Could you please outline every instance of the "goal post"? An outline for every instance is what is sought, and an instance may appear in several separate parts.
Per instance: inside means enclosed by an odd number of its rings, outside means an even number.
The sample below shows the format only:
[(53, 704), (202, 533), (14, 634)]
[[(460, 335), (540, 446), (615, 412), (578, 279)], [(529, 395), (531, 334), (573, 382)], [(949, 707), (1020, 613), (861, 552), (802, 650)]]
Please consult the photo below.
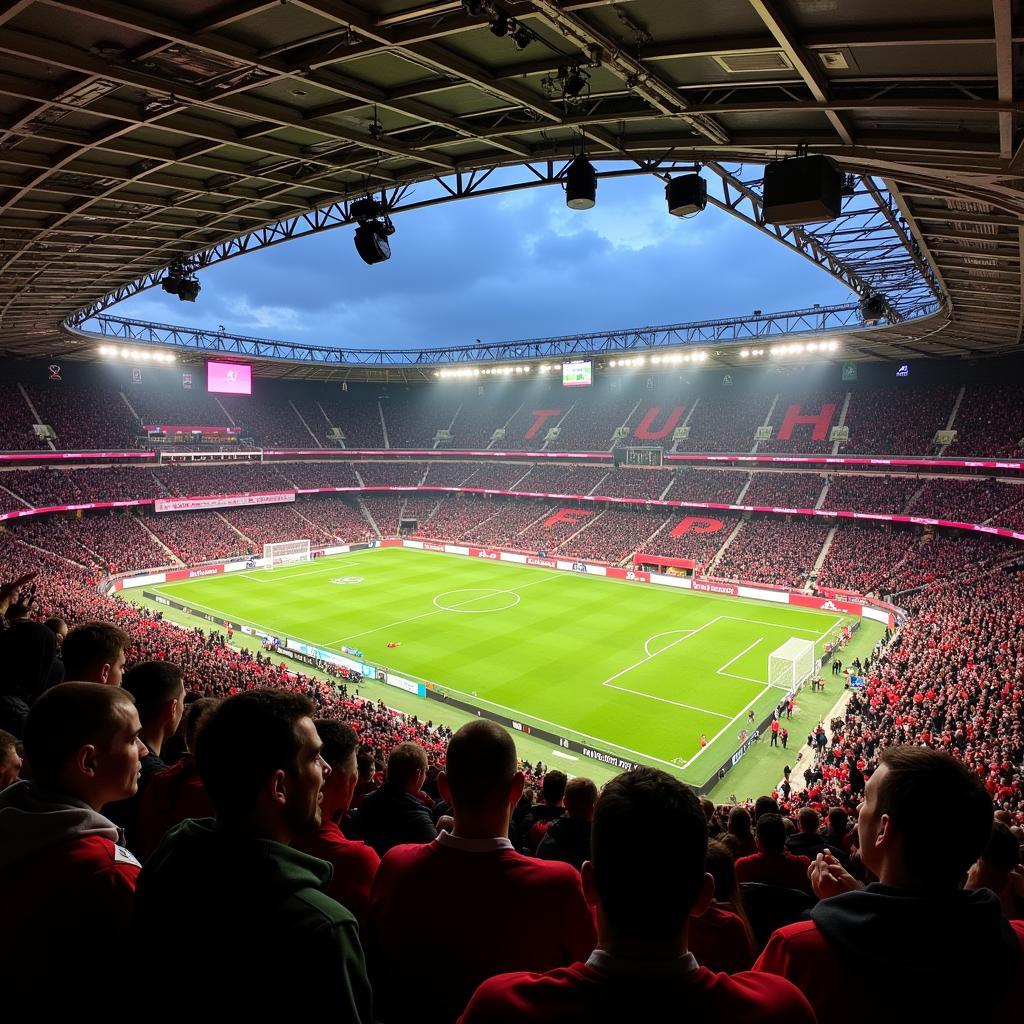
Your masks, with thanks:
[(271, 569), (283, 565), (311, 561), (310, 539), (297, 540), (264, 544), (263, 549), (264, 567)]
[(814, 673), (817, 667), (815, 644), (812, 640), (791, 638), (768, 656), (768, 681), (771, 686), (784, 690), (788, 693), (795, 693)]

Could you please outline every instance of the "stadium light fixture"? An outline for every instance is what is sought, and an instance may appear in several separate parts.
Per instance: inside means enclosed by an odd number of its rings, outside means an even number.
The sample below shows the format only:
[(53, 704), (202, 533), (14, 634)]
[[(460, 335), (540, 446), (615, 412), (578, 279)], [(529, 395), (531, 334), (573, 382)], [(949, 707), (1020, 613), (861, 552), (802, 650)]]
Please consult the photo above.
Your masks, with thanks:
[(584, 153), (579, 153), (568, 165), (565, 172), (565, 185), (566, 203), (569, 208), (575, 210), (585, 210), (593, 208), (596, 202), (597, 172)]
[(883, 295), (876, 293), (864, 296), (859, 305), (859, 310), (863, 323), (867, 326), (877, 325), (886, 315), (886, 301)]
[(707, 186), (704, 178), (695, 173), (671, 178), (666, 182), (665, 193), (669, 213), (680, 218), (690, 218), (705, 210), (707, 199)]
[(354, 237), (354, 244), (360, 258), (370, 266), (388, 260), (391, 256), (389, 237), (394, 233), (395, 229), (384, 204), (370, 196), (352, 202), (349, 209), (350, 216), (359, 222)]
[(740, 357), (745, 359), (750, 356), (750, 351), (746, 349), (742, 349), (740, 352)]

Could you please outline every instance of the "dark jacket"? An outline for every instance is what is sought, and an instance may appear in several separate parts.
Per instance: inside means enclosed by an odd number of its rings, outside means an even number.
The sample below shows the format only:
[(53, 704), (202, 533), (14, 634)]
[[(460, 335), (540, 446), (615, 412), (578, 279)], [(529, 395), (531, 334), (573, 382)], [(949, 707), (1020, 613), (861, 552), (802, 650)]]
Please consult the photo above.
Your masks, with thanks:
[(580, 870), (584, 861), (590, 859), (590, 847), (591, 825), (590, 821), (563, 816), (552, 821), (537, 848), (536, 856), (542, 859), (565, 862)]
[(312, 996), (323, 1019), (369, 1024), (372, 1020), (371, 995), (355, 917), (324, 892), (333, 874), (330, 864), (274, 841), (245, 837), (219, 829), (214, 819), (188, 819), (170, 831), (148, 860), (138, 880), (135, 926), (139, 956), (135, 972), (142, 994), (159, 991), (161, 977), (166, 985), (168, 965), (188, 963), (207, 965), (200, 1002), (207, 1013), (229, 1010), (233, 1019), (265, 1019), (294, 1012), (295, 1007)]
[(803, 855), (813, 861), (818, 853), (829, 851), (838, 859), (845, 863), (848, 859), (846, 852), (830, 844), (824, 836), (814, 833), (799, 832), (787, 838), (786, 843), (786, 850), (790, 853), (798, 856)]
[(0, 727), (21, 738), (29, 709), (42, 692), (63, 680), (64, 672), (62, 663), (56, 656), (56, 636), (43, 624), (27, 620), (18, 620), (0, 633)]
[(381, 857), (394, 846), (409, 843), (417, 844), (431, 842), (438, 834), (429, 810), (419, 798), (395, 785), (387, 783), (366, 796), (353, 824), (352, 838), (360, 839), (375, 849)]
[(136, 832), (136, 822), (139, 808), (145, 791), (156, 775), (166, 770), (168, 766), (159, 755), (150, 752), (140, 759), (140, 772), (136, 794), (129, 798), (108, 804), (103, 807), (103, 814), (123, 830), (125, 844), (137, 857), (141, 857), (138, 846), (138, 838)]

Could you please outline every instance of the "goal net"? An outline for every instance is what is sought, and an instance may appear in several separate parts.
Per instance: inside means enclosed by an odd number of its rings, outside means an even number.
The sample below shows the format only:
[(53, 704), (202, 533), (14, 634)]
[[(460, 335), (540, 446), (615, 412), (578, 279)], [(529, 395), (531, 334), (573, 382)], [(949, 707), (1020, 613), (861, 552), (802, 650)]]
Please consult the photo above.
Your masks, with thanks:
[(290, 541), (265, 544), (263, 548), (264, 567), (272, 569), (281, 565), (311, 561), (310, 544), (308, 539)]
[(788, 693), (795, 693), (816, 671), (816, 660), (815, 645), (813, 641), (795, 638), (791, 638), (769, 655), (768, 666), (768, 680), (770, 685), (784, 690)]

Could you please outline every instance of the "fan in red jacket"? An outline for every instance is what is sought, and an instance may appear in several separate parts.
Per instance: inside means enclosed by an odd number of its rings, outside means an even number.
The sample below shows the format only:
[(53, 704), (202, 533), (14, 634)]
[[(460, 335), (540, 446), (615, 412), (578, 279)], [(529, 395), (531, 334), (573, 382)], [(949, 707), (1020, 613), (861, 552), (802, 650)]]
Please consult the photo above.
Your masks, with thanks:
[(445, 771), (438, 778), (442, 796), (454, 809), (454, 830), (427, 844), (396, 846), (384, 856), (375, 879), (365, 936), (377, 1017), (383, 1021), (452, 1024), (478, 984), (493, 975), (510, 970), (548, 970), (586, 957), (594, 943), (594, 921), (583, 896), (579, 872), (567, 864), (532, 859), (516, 852), (507, 838), (510, 816), (525, 787), (512, 738), (501, 727), (482, 719), (463, 726), (449, 742)]
[(735, 868), (737, 881), (741, 883), (750, 882), (795, 889), (811, 894), (808, 870), (810, 862), (808, 857), (794, 855), (785, 850), (786, 834), (782, 818), (777, 814), (761, 814), (756, 823), (757, 853), (737, 859)]
[(322, 789), (321, 825), (316, 829), (302, 833), (293, 839), (291, 846), (331, 863), (334, 871), (326, 892), (350, 911), (360, 924), (364, 923), (368, 909), (371, 888), (380, 860), (375, 850), (364, 843), (346, 839), (336, 822), (349, 809), (358, 778), (357, 756), (358, 736), (350, 726), (333, 720), (315, 720), (315, 725), (323, 745), (320, 755), (332, 769)]
[(587, 897), (596, 904), (599, 935), (597, 946), (584, 961), (544, 973), (513, 973), (491, 978), (477, 989), (460, 1020), (464, 1024), (620, 1024), (624, 1021), (664, 1020), (772, 1024), (813, 1024), (815, 1018), (806, 1000), (792, 984), (750, 972), (729, 976), (702, 968), (688, 949), (689, 917), (703, 913), (714, 898), (714, 880), (705, 870), (708, 825), (694, 792), (663, 772), (643, 767), (621, 775), (605, 786), (594, 814), (591, 861), (584, 864), (582, 875)]
[(896, 1022), (922, 1018), (978, 1022), (1019, 1021), (1024, 998), (1024, 922), (1008, 922), (996, 896), (987, 890), (962, 890), (963, 880), (988, 841), (993, 822), (993, 804), (980, 779), (963, 764), (944, 753), (921, 747), (893, 747), (882, 750), (881, 763), (868, 781), (858, 820), (861, 860), (880, 881), (863, 888), (830, 853), (819, 854), (810, 871), (815, 891), (821, 898), (808, 920), (781, 928), (773, 934), (754, 969), (786, 977), (800, 986), (822, 1021)]
[(0, 971), (23, 992), (32, 992), (34, 1010), (83, 997), (109, 972), (113, 951), (124, 951), (140, 864), (119, 843), (118, 829), (99, 812), (106, 803), (130, 797), (136, 792), (144, 747), (139, 738), (140, 724), (131, 694), (110, 685), (75, 682), (54, 687), (36, 700), (25, 724), (24, 744), (34, 781), (19, 782), (0, 793), (0, 905), (3, 909), (3, 926), (0, 930)]

